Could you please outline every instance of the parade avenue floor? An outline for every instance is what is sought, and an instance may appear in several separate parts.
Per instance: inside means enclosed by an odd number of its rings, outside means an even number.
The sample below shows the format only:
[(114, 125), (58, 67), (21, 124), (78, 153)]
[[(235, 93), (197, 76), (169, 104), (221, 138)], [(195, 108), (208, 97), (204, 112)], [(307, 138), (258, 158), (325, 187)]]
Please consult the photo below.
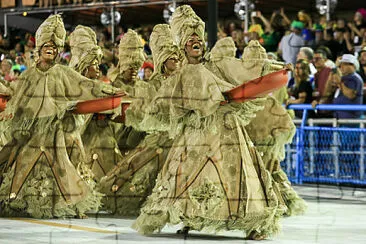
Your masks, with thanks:
[[(220, 232), (215, 235), (202, 232), (190, 232), (186, 240), (182, 235), (176, 234), (176, 230), (181, 226), (168, 226), (159, 233), (149, 236), (140, 235), (130, 227), (135, 219), (123, 219), (111, 217), (103, 213), (91, 216), (87, 219), (61, 219), (42, 220), (26, 218), (0, 218), (0, 243), (15, 244), (22, 243), (86, 243), (90, 244), (99, 243), (106, 243), (110, 244), (119, 243), (165, 243), (169, 244), (182, 243), (257, 243), (254, 241), (245, 241), (243, 233), (239, 231)], [(262, 241), (262, 243), (290, 244), (305, 243), (353, 243), (366, 243), (366, 189), (358, 188), (311, 185), (295, 186), (295, 188), (308, 203), (308, 210), (304, 216), (284, 218), (282, 234), (272, 239)]]

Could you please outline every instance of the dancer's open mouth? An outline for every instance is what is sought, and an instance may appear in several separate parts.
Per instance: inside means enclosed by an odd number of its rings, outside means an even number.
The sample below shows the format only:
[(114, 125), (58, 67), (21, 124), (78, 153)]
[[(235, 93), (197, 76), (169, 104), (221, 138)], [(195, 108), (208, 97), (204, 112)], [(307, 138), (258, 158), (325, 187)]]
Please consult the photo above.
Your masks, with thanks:
[(195, 50), (200, 50), (201, 46), (199, 43), (196, 43), (192, 45), (192, 48)]

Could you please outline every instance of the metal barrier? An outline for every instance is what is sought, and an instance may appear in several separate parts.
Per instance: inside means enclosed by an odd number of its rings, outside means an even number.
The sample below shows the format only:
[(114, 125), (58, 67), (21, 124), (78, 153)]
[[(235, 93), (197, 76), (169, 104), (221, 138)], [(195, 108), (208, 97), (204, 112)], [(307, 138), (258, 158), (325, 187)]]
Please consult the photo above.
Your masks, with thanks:
[(318, 105), (314, 108), (308, 104), (297, 104), (288, 106), (289, 109), (300, 110), (304, 110), (302, 119), (295, 119), (294, 122), (297, 125), (296, 134), (292, 143), (286, 146), (286, 159), (280, 164), (291, 181), (298, 184), (305, 182), (316, 183), (344, 184), (366, 185), (365, 158), (366, 119), (307, 119), (307, 111), (309, 110), (366, 111), (366, 105)]

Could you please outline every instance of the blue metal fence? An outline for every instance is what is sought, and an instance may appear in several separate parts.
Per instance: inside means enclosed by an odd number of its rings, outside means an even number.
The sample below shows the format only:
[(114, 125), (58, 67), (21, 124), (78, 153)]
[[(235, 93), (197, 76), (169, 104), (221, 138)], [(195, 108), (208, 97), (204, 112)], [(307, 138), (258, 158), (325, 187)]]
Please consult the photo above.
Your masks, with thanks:
[[(307, 119), (307, 110), (312, 110), (311, 105), (290, 105), (288, 109), (304, 110), (303, 117), (298, 123), (295, 137), (292, 144), (286, 146), (286, 159), (280, 164), (292, 182), (300, 184), (304, 182), (337, 184), (344, 183), (359, 185), (366, 185), (365, 159), (366, 155), (365, 148), (366, 128), (365, 130), (366, 120), (359, 120), (314, 119)], [(317, 105), (315, 109), (323, 110), (366, 111), (366, 105)], [(313, 126), (317, 124), (322, 124), (322, 126)]]

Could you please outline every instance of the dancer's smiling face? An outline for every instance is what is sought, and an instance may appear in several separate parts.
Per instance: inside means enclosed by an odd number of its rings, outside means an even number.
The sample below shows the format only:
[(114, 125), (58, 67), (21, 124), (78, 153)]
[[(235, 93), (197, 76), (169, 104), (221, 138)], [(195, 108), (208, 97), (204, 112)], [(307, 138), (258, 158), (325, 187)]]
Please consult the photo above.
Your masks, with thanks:
[(173, 54), (164, 62), (165, 70), (164, 68), (165, 72), (163, 73), (167, 73), (170, 74), (179, 68), (180, 62), (178, 55), (174, 54)]
[(85, 76), (88, 78), (92, 79), (96, 79), (99, 78), (100, 74), (99, 66), (99, 62), (96, 58), (91, 64), (92, 65), (88, 66), (85, 72)]
[(130, 68), (122, 72), (124, 73), (122, 73), (123, 79), (125, 84), (134, 82), (135, 78), (136, 80), (137, 74), (137, 69), (133, 67), (130, 67)]
[(203, 44), (203, 40), (196, 34), (192, 34), (194, 35), (191, 35), (187, 42), (185, 46), (185, 51), (188, 57), (197, 58), (202, 56), (203, 54), (204, 47)]
[(53, 41), (48, 41), (41, 47), (40, 54), (41, 59), (43, 59), (45, 61), (54, 61), (57, 56), (58, 52), (57, 47)]

